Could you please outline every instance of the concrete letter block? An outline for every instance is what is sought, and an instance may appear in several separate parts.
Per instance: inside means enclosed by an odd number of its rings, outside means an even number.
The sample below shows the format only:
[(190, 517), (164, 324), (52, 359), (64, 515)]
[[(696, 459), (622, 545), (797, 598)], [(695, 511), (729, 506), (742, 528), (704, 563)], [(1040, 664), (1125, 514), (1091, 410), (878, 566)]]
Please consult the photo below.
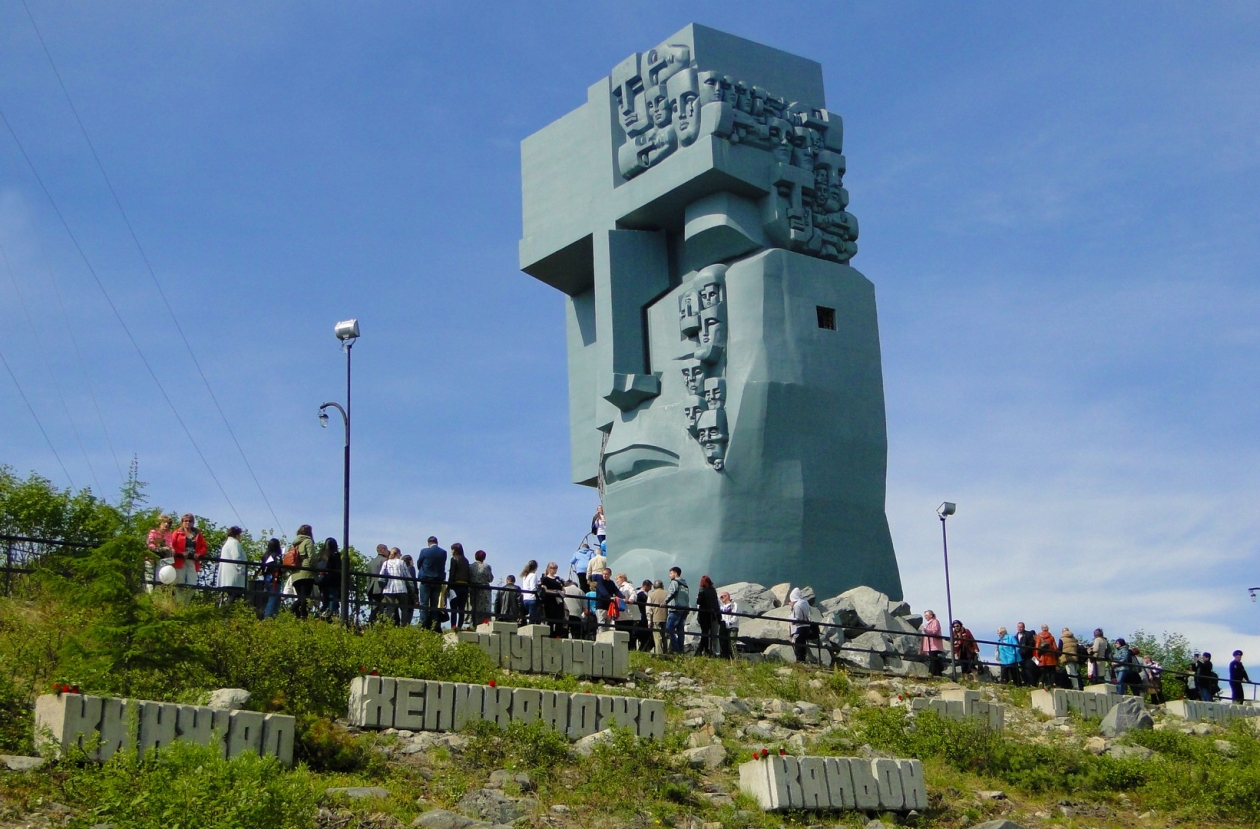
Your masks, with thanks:
[(625, 631), (607, 629), (598, 631), (596, 637), (596, 642), (622, 646), (628, 648), (629, 642), (629, 633)]
[(648, 739), (659, 739), (663, 737), (665, 729), (665, 704), (663, 700), (647, 699), (640, 699), (639, 704), (638, 723), (638, 737)]
[(878, 786), (880, 807), (887, 810), (894, 811), (904, 810), (904, 794), (901, 779), (901, 771), (897, 761), (892, 759), (876, 759), (871, 762), (872, 770)]
[(553, 675), (560, 675), (563, 671), (563, 643), (568, 640), (559, 640), (551, 638), (546, 638), (541, 641), (542, 647), (538, 649), (541, 654), (540, 672)]
[(457, 641), (461, 644), (470, 644), (480, 647), (480, 636), (475, 631), (459, 630), (457, 633)]
[(570, 695), (566, 693), (546, 691), (541, 694), (540, 705), (540, 718), (550, 729), (566, 735), (568, 731)]
[(860, 810), (871, 811), (880, 807), (878, 782), (875, 777), (873, 767), (870, 761), (851, 757), (849, 764), (854, 786), (854, 793), (855, 807)]
[(489, 621), (483, 623), (477, 627), (477, 633), (484, 633), (508, 635), (514, 634), (518, 627), (517, 623), (506, 621)]
[(229, 727), (227, 737), (227, 758), (230, 759), (239, 755), (246, 751), (251, 751), (257, 754), (261, 754), (264, 720), (264, 715), (259, 712), (237, 710), (229, 712)]
[(590, 675), (590, 667), (592, 656), (591, 643), (583, 640), (565, 640), (568, 646), (565, 656), (566, 660), (564, 666), (563, 672), (568, 675), (581, 677)]
[[(58, 756), (72, 748), (87, 750), (95, 743), (101, 719), (102, 699), (95, 696), (71, 694), (51, 695), (40, 695), (36, 702), (35, 721), (35, 745), (42, 751), (47, 741), (52, 743)], [(90, 754), (95, 758), (94, 748)]]
[(900, 767), (901, 783), (904, 799), (904, 809), (909, 810), (917, 810), (922, 811), (928, 808), (928, 799), (921, 761), (914, 759), (904, 759), (896, 761)]
[(447, 731), (452, 730), (454, 722), (455, 687), (453, 683), (428, 681), (426, 685), (425, 694), (424, 717), (425, 731)]
[(849, 810), (855, 809), (855, 798), (854, 787), (849, 758), (839, 758), (829, 757), (824, 760), (830, 801), (832, 809)]
[(453, 730), (462, 730), (470, 725), (481, 721), (483, 717), (485, 692), (489, 690), (488, 686), (474, 684), (456, 683), (453, 720)]
[(613, 652), (614, 646), (606, 643), (595, 642), (592, 647), (592, 660), (590, 672), (592, 676), (600, 678), (614, 678)]
[(599, 720), (597, 730), (603, 730), (616, 725), (623, 727), (629, 727), (637, 732), (637, 723), (639, 712), (639, 699), (632, 697), (608, 696), (601, 696), (599, 698)]
[(202, 706), (179, 705), (176, 723), (177, 739), (182, 741), (205, 746), (214, 745), (220, 757), (226, 757), (226, 740), (230, 725), (230, 711), (223, 709), (213, 709)]
[(424, 712), (425, 712), (426, 682), (422, 680), (406, 678), (396, 678), (395, 684), (394, 713), (392, 723), (394, 728), (416, 731), (425, 729)]
[(769, 811), (776, 808), (776, 802), (771, 793), (768, 774), (768, 763), (763, 760), (754, 760), (742, 764), (739, 768), (740, 789), (754, 799), (763, 810)]
[(501, 637), (497, 635), (488, 633), (477, 633), (478, 646), (490, 659), (492, 663), (497, 666), (501, 664)]
[(534, 639), (530, 637), (513, 636), (508, 638), (510, 657), (509, 668), (515, 671), (530, 672), (532, 668), (532, 659)]
[(1058, 688), (1055, 692), (1038, 689), (1033, 691), (1031, 696), (1032, 706), (1035, 710), (1052, 717), (1061, 717), (1067, 715), (1066, 701)]
[(944, 700), (945, 709), (944, 714), (948, 719), (957, 720), (961, 720), (965, 719), (965, 705), (963, 701)]
[(141, 701), (137, 703), (139, 710), (139, 718), (137, 740), (138, 749), (141, 754), (167, 747), (178, 739), (177, 723), (179, 710), (179, 705), (147, 701)]
[(513, 689), (504, 687), (487, 687), (483, 691), (484, 698), (483, 707), (483, 720), (496, 724), (500, 728), (506, 729), (511, 719), (511, 708)]
[(767, 758), (772, 789), (776, 792), (786, 792), (786, 800), (783, 804), (784, 807), (799, 809), (804, 808), (804, 801), (801, 787), (799, 767), (797, 757), (790, 755), (780, 755)]
[(803, 757), (798, 760), (800, 787), (802, 794), (803, 808), (809, 810), (828, 810), (832, 808), (826, 774), (824, 758), (818, 757)]
[(536, 689), (518, 688), (513, 691), (511, 714), (512, 721), (527, 724), (538, 720), (540, 716), (542, 692)]
[(594, 695), (586, 693), (571, 694), (569, 709), (569, 723), (568, 734), (571, 739), (576, 740), (596, 732), (598, 719), (598, 698)]
[(293, 752), (295, 725), (295, 718), (291, 716), (278, 714), (269, 714), (264, 717), (262, 729), (262, 754), (274, 756), (286, 767), (291, 767), (293, 763)]
[(351, 724), (363, 728), (374, 728), (385, 729), (393, 726), (395, 703), (396, 683), (394, 678), (364, 675), (352, 680), (348, 720)]
[(516, 634), (518, 636), (530, 638), (541, 639), (550, 637), (550, 626), (542, 624), (534, 624), (530, 625), (524, 625), (517, 629)]
[(968, 689), (958, 688), (956, 689), (947, 689), (941, 692), (941, 698), (947, 701), (959, 702), (963, 703), (965, 715), (970, 716), (975, 703), (980, 701), (980, 692)]
[(117, 698), (102, 698), (100, 733), (99, 761), (105, 762), (118, 751), (134, 747), (138, 714), (136, 702)]

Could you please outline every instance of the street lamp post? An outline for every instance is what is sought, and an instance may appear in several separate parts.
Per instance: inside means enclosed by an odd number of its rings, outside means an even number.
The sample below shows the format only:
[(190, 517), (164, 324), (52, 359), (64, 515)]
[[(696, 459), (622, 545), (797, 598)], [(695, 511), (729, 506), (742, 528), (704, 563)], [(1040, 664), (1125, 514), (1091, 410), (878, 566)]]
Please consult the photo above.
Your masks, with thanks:
[(954, 619), (952, 612), (952, 601), (950, 585), (948, 558), (948, 549), (946, 527), (946, 518), (956, 513), (956, 504), (952, 502), (944, 502), (936, 509), (941, 522), (945, 577), (947, 597), (947, 605), (948, 627), (951, 646), (951, 678), (957, 680), (957, 658), (952, 628)]
[(348, 624), (350, 616), (349, 603), (350, 566), (349, 543), (351, 434), (351, 350), (360, 333), (357, 321), (353, 319), (337, 323), (334, 331), (347, 356), (346, 391), (346, 404), (344, 408), (336, 402), (326, 402), (319, 407), (319, 418), (322, 426), (326, 427), (328, 422), (327, 408), (335, 408), (342, 416), (345, 430), (343, 476), (343, 528), (341, 558), (341, 578), (340, 601), (342, 622)]

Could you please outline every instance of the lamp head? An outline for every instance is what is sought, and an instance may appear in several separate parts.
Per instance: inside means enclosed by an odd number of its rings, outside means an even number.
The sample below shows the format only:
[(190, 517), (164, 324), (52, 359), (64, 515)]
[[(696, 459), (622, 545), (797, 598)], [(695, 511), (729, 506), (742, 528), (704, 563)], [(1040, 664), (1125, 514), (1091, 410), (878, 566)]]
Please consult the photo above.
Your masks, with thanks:
[(943, 519), (948, 516), (954, 515), (956, 511), (956, 504), (952, 502), (944, 502), (938, 507), (937, 514)]
[(339, 340), (343, 342), (356, 340), (360, 335), (360, 329), (356, 318), (339, 322), (334, 327), (335, 334)]
[(328, 416), (325, 409), (321, 408), (319, 411), (318, 417), (322, 428), (327, 428), (329, 420)]

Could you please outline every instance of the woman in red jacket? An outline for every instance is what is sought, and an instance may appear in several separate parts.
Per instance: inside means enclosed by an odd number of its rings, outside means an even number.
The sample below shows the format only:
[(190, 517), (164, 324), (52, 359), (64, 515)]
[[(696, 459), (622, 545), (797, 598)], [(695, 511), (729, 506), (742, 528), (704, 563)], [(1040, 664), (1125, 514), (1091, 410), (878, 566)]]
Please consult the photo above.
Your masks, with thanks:
[(955, 657), (963, 675), (974, 677), (977, 667), (977, 659), (979, 652), (979, 647), (972, 633), (958, 619), (952, 623), (951, 632), (951, 640)]
[(1049, 690), (1055, 686), (1059, 660), (1059, 653), (1055, 637), (1050, 633), (1048, 625), (1043, 624), (1035, 639), (1035, 659), (1040, 668), (1041, 685)]
[[(195, 517), (191, 514), (183, 514), (180, 527), (172, 534), (171, 547), (174, 552), (173, 565), (179, 574), (175, 584), (196, 586), (197, 582), (197, 575), (201, 567), (201, 560), (207, 553), (207, 542), (195, 524)], [(188, 566), (187, 558), (192, 555), (192, 566)]]

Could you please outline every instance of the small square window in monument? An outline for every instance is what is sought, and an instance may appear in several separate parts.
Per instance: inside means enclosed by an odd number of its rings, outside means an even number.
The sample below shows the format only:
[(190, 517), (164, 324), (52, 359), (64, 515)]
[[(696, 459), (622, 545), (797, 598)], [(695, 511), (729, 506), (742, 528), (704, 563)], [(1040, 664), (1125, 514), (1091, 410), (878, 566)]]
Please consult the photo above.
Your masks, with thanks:
[(836, 314), (835, 309), (821, 306), (816, 306), (817, 314), (818, 327), (822, 329), (832, 330), (836, 330)]

